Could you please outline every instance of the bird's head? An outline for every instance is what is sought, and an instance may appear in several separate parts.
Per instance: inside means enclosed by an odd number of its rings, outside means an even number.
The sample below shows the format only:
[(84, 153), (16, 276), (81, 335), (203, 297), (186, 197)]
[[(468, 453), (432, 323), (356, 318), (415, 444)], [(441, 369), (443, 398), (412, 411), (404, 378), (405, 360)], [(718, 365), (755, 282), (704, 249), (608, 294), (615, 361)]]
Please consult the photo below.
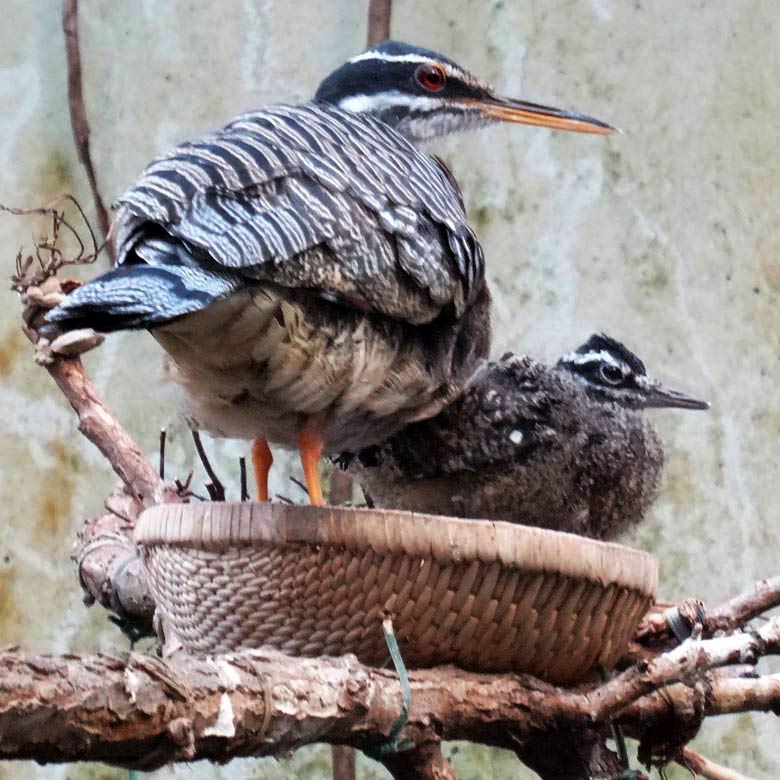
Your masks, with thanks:
[(352, 58), (332, 73), (320, 84), (314, 99), (349, 111), (371, 114), (393, 127), (411, 141), (420, 141), (498, 121), (512, 122), (587, 133), (606, 134), (615, 129), (600, 120), (576, 113), (518, 100), (497, 96), (488, 84), (476, 78), (451, 60), (432, 51), (400, 42), (387, 40)]
[(642, 409), (654, 407), (662, 407), (703, 410), (709, 408), (709, 404), (684, 393), (668, 389), (648, 376), (643, 362), (623, 344), (603, 334), (593, 334), (588, 341), (573, 352), (566, 355), (558, 361), (558, 367), (567, 370), (579, 381), (585, 384), (589, 394), (601, 400), (608, 401), (630, 409)]

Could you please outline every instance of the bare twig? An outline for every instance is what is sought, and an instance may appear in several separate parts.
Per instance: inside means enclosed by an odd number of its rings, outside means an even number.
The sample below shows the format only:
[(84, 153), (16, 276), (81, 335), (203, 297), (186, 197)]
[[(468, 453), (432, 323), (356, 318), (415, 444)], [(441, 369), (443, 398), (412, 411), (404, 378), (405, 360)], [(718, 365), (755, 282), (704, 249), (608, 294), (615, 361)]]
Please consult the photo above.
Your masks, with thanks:
[(711, 610), (706, 612), (705, 628), (707, 632), (726, 631), (744, 625), (749, 621), (773, 608), (780, 606), (780, 576), (759, 581), (747, 591)]
[[(99, 190), (90, 150), (90, 129), (85, 107), (83, 91), (81, 59), (78, 26), (78, 0), (64, 0), (63, 5), (62, 21), (65, 43), (68, 77), (68, 101), (73, 135), (79, 159), (84, 166), (93, 198), (98, 221), (104, 238), (108, 238), (110, 231), (110, 220)], [(113, 247), (108, 243), (106, 248), (112, 260), (114, 259)]]
[(301, 480), (296, 477), (290, 475), (290, 481), (298, 487), (304, 492), (308, 495), (308, 489), (306, 485)]
[[(24, 294), (32, 287), (41, 285), (56, 274), (60, 268), (67, 266), (93, 263), (105, 245), (99, 245), (93, 229), (79, 201), (70, 194), (66, 194), (59, 197), (47, 206), (32, 208), (20, 208), (10, 207), (0, 204), (0, 210), (16, 216), (45, 216), (51, 218), (51, 235), (33, 238), (33, 252), (25, 257), (23, 251), (19, 249), (15, 264), (15, 272), (11, 278), (11, 289)], [(60, 207), (64, 200), (75, 206), (87, 230), (91, 247), (89, 252), (76, 227), (66, 218), (64, 209)], [(73, 257), (66, 257), (60, 247), (62, 227), (76, 242), (79, 248)]]
[[(697, 600), (687, 599), (675, 606), (680, 620), (690, 630), (699, 624), (703, 636), (707, 637), (719, 632), (728, 632), (740, 629), (753, 619), (769, 610), (780, 606), (780, 576), (759, 581), (745, 592), (710, 610)], [(654, 611), (645, 618), (637, 631), (635, 640), (640, 647), (661, 648), (676, 641), (669, 623), (666, 611)], [(630, 654), (629, 658), (642, 655), (640, 648)]]
[(159, 464), (158, 471), (160, 479), (164, 482), (165, 476), (165, 465), (166, 443), (166, 429), (160, 429), (159, 448)]
[(621, 673), (604, 685), (584, 696), (590, 701), (592, 720), (599, 722), (615, 715), (634, 701), (660, 688), (682, 681), (692, 680), (708, 669), (735, 664), (754, 663), (759, 657), (780, 652), (780, 618), (774, 618), (758, 629), (719, 638), (697, 641), (690, 641), (644, 664), (638, 664)]
[(683, 751), (682, 759), (678, 762), (693, 773), (695, 777), (700, 777), (706, 780), (751, 780), (751, 778), (720, 765), (686, 747)]
[(391, 21), (391, 12), (392, 0), (370, 0), (369, 4), (367, 38), (368, 47), (390, 37)]
[(224, 486), (215, 473), (205, 451), (198, 431), (193, 430), (192, 435), (198, 455), (205, 470), (209, 478), (209, 482), (204, 483), (212, 501), (225, 501), (225, 491)]
[(240, 457), (239, 460), (240, 484), (240, 500), (243, 502), (248, 501), (250, 497), (248, 489), (246, 461), (245, 457)]

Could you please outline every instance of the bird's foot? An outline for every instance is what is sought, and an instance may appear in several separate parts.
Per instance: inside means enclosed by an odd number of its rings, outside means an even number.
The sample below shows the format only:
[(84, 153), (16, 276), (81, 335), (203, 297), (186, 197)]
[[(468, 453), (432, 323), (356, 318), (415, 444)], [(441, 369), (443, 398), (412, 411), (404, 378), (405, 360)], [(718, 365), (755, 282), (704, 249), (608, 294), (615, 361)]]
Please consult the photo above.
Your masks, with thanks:
[(313, 430), (313, 426), (306, 425), (298, 436), (298, 442), (305, 480), (311, 504), (320, 506), (324, 504), (318, 468), (322, 454), (323, 444), (321, 435)]

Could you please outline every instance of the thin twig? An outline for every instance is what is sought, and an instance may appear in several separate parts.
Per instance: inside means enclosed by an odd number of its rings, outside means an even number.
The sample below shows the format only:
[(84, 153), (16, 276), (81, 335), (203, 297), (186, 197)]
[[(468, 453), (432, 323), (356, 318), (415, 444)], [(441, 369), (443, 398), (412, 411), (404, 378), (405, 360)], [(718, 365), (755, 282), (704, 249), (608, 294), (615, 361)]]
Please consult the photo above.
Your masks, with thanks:
[(239, 458), (240, 480), (240, 500), (243, 502), (248, 501), (250, 497), (248, 489), (246, 460), (243, 456)]
[(716, 763), (687, 747), (683, 749), (682, 759), (678, 763), (693, 773), (695, 777), (700, 777), (706, 780), (752, 780), (749, 777)]
[(291, 475), (290, 481), (297, 486), (302, 490), (308, 495), (308, 489), (306, 485), (299, 479)]
[[(11, 207), (0, 204), (0, 211), (17, 216), (45, 216), (51, 218), (51, 234), (33, 238), (33, 252), (27, 255), (20, 249), (16, 256), (15, 271), (11, 278), (11, 289), (23, 294), (33, 286), (39, 286), (56, 274), (59, 269), (66, 266), (88, 264), (94, 262), (106, 244), (99, 245), (91, 224), (78, 200), (68, 193), (60, 196), (46, 207), (24, 208)], [(89, 235), (92, 251), (88, 253), (85, 243), (77, 229), (65, 216), (65, 209), (60, 207), (63, 201), (71, 202), (78, 211)], [(62, 227), (66, 230), (78, 245), (78, 250), (72, 257), (66, 257), (60, 247)], [(37, 270), (33, 269), (37, 260)]]
[(773, 608), (780, 606), (780, 577), (775, 577), (757, 582), (747, 591), (711, 610), (706, 612), (706, 631), (728, 630), (745, 624), (749, 621)]
[(198, 455), (205, 470), (209, 478), (209, 482), (204, 483), (210, 496), (213, 501), (225, 501), (225, 491), (224, 486), (215, 473), (207, 456), (198, 431), (193, 430), (192, 435)]
[[(743, 628), (748, 622), (771, 609), (780, 606), (780, 576), (756, 582), (750, 589), (712, 609), (706, 609), (702, 603), (695, 599), (687, 599), (675, 605), (679, 618), (690, 628), (697, 624), (701, 624), (702, 637), (711, 637), (717, 632), (730, 632)], [(667, 611), (655, 611), (647, 616), (640, 625), (634, 640), (643, 647), (661, 647), (675, 640), (667, 618)], [(633, 657), (637, 653), (630, 653), (628, 657)]]
[(165, 477), (165, 465), (166, 443), (166, 429), (162, 428), (160, 431), (159, 440), (159, 473), (160, 479), (164, 481)]
[[(84, 101), (80, 47), (78, 28), (78, 0), (64, 0), (63, 4), (62, 23), (65, 42), (68, 78), (68, 101), (73, 135), (79, 159), (84, 166), (93, 198), (98, 221), (104, 238), (108, 237), (110, 229), (110, 220), (99, 190), (90, 150), (90, 129)], [(113, 247), (109, 243), (106, 248), (113, 262), (114, 256)]]

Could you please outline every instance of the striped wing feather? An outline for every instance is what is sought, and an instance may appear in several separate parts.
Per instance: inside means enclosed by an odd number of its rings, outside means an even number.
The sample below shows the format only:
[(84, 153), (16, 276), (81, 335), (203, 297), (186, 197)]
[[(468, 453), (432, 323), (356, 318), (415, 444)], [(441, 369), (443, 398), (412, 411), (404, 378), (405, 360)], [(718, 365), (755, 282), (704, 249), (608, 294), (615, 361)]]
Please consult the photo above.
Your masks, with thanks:
[(330, 297), (355, 302), (367, 309), (411, 322), (429, 321), (450, 304), (459, 314), (480, 288), (484, 273), (482, 251), (467, 223), (458, 189), (443, 165), (415, 149), (392, 129), (368, 116), (347, 113), (331, 107), (311, 104), (302, 106), (275, 106), (240, 117), (218, 133), (185, 143), (152, 163), (120, 202), (118, 242), (120, 263), (140, 257), (149, 262), (154, 253), (145, 250), (145, 243), (161, 229), (187, 246), (195, 263), (286, 286), (315, 289)]

